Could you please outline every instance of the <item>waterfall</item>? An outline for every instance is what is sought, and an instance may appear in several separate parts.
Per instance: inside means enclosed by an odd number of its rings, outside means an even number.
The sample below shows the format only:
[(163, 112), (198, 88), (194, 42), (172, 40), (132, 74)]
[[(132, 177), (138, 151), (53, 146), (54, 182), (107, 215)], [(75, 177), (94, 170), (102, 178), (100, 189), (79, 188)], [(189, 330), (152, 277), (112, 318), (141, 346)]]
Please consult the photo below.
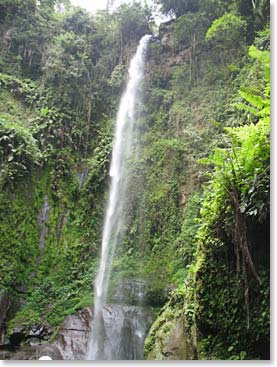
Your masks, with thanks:
[(137, 93), (141, 82), (143, 78), (144, 66), (144, 60), (148, 42), (151, 36), (146, 34), (140, 41), (136, 53), (131, 61), (129, 69), (129, 80), (125, 91), (121, 98), (120, 104), (117, 116), (113, 145), (112, 158), (110, 170), (111, 184), (110, 183), (109, 197), (105, 217), (102, 241), (102, 246), (100, 264), (95, 283), (94, 317), (92, 325), (92, 330), (89, 342), (88, 359), (92, 360), (101, 359), (113, 359), (112, 355), (107, 355), (104, 348), (105, 328), (103, 316), (103, 312), (106, 302), (110, 276), (110, 269), (113, 257), (116, 247), (123, 235), (125, 218), (124, 217), (124, 212), (127, 195), (128, 171), (128, 159), (130, 156), (133, 143), (133, 135), (135, 120), (135, 108), (137, 100)]

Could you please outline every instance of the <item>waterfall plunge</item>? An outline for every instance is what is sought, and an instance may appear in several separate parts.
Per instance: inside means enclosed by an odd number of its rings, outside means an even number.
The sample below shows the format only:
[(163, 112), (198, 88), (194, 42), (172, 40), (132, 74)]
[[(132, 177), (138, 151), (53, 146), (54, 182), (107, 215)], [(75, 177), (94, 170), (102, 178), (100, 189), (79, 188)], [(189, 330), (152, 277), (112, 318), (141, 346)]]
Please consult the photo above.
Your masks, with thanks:
[(103, 316), (103, 308), (106, 302), (108, 288), (110, 277), (110, 268), (116, 246), (120, 240), (124, 227), (124, 204), (127, 194), (127, 188), (128, 170), (127, 163), (133, 142), (133, 130), (135, 122), (135, 108), (138, 88), (143, 78), (144, 64), (145, 54), (150, 35), (145, 35), (140, 42), (137, 51), (130, 64), (129, 71), (129, 78), (126, 90), (121, 99), (119, 110), (117, 116), (115, 134), (113, 144), (112, 159), (110, 171), (111, 182), (110, 187), (108, 203), (106, 211), (102, 241), (102, 248), (99, 271), (96, 278), (95, 285), (94, 320), (93, 320), (91, 336), (89, 341), (88, 360), (105, 359), (112, 359), (114, 356), (107, 356), (104, 349), (105, 330)]

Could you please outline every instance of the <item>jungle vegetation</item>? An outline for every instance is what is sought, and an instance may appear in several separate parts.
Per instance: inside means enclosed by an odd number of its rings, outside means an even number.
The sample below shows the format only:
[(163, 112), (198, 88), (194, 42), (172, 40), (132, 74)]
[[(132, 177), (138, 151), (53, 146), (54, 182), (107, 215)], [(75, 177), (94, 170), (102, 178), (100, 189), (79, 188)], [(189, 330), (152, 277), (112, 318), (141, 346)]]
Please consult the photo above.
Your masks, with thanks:
[[(269, 345), (270, 248), (269, 241), (270, 206), (270, 48), (269, 0), (155, 0), (165, 14), (172, 16), (172, 20), (162, 24), (149, 46), (145, 79), (143, 105), (140, 112), (141, 153), (139, 162), (133, 164), (132, 180), (133, 196), (142, 195), (140, 208), (130, 205), (127, 238), (113, 263), (115, 274), (128, 277), (138, 276), (150, 280), (152, 296), (151, 304), (160, 309), (159, 315), (151, 329), (145, 344), (145, 357), (164, 359), (161, 350), (172, 320), (182, 319), (199, 359), (269, 359)], [(121, 93), (125, 85), (128, 65), (141, 37), (155, 30), (151, 9), (137, 3), (121, 6), (114, 12), (102, 11), (92, 14), (63, 0), (0, 0), (0, 295), (7, 292), (13, 301), (13, 306), (0, 326), (8, 334), (18, 325), (46, 324), (58, 329), (65, 317), (92, 303), (93, 295), (92, 280), (96, 273), (101, 243), (101, 231), (108, 185), (108, 174), (114, 121)]]

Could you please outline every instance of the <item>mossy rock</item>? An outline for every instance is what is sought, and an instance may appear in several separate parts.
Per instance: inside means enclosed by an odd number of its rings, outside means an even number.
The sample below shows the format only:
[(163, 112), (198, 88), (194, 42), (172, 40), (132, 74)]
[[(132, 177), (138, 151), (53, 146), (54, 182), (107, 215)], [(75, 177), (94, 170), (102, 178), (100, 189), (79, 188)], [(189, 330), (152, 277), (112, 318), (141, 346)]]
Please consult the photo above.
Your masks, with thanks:
[(145, 341), (145, 359), (150, 360), (190, 360), (197, 359), (197, 353), (191, 337), (185, 326), (185, 320), (180, 306), (172, 307), (168, 304), (163, 310), (152, 326)]

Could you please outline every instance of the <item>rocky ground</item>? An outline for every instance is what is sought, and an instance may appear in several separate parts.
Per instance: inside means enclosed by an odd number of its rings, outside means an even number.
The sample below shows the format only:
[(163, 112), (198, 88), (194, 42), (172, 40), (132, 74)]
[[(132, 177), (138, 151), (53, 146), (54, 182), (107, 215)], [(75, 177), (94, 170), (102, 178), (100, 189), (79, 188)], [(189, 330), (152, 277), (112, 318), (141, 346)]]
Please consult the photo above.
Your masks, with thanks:
[[(85, 359), (86, 350), (90, 328), (89, 326), (92, 318), (93, 313), (92, 308), (87, 307), (80, 311), (75, 315), (67, 316), (58, 331), (57, 335), (53, 335), (53, 330), (47, 325), (34, 325), (29, 329), (20, 326), (15, 328), (8, 339), (1, 341), (0, 348), (0, 359), (19, 360), (37, 360), (44, 356), (48, 356), (54, 360), (81, 360)], [(54, 342), (50, 342), (51, 338), (53, 338)]]

